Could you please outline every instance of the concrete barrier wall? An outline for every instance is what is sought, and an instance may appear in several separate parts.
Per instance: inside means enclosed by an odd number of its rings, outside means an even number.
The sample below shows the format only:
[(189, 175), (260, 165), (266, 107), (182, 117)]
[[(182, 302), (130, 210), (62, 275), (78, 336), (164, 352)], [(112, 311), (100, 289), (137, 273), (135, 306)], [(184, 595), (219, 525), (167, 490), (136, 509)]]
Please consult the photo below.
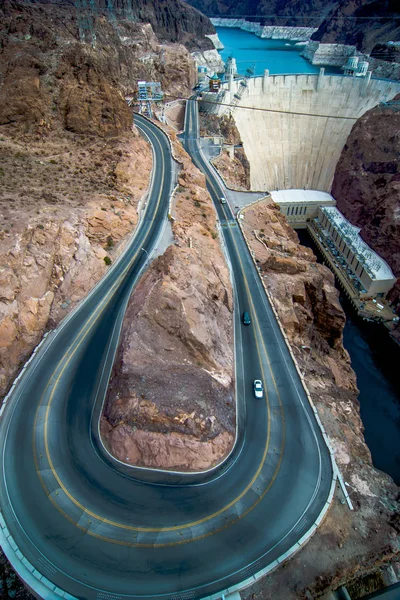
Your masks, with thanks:
[[(251, 189), (274, 190), (278, 189), (301, 188), (330, 191), (335, 168), (352, 127), (360, 116), (380, 102), (392, 99), (400, 90), (400, 82), (350, 77), (310, 75), (282, 75), (251, 78), (237, 108), (233, 112), (250, 165)], [(271, 110), (307, 113), (307, 115), (247, 110), (241, 107), (253, 107)], [(239, 85), (235, 80), (231, 92), (227, 92), (231, 100)]]

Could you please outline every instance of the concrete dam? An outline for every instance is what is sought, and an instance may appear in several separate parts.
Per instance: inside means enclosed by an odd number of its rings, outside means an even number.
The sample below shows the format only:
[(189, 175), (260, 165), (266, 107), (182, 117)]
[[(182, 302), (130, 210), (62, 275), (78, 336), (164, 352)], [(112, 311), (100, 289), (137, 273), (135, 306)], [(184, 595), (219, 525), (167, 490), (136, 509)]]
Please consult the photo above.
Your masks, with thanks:
[(223, 105), (204, 104), (204, 108), (220, 115), (232, 110), (250, 166), (251, 190), (305, 189), (330, 191), (336, 165), (354, 122), (367, 111), (381, 102), (389, 101), (400, 92), (400, 82), (377, 79), (352, 77), (325, 75), (322, 68), (320, 74), (270, 76), (267, 70), (263, 76), (248, 79), (246, 87), (240, 91), (241, 83), (237, 79), (223, 85), (217, 94), (207, 93), (202, 96), (205, 100), (237, 105), (234, 109)]

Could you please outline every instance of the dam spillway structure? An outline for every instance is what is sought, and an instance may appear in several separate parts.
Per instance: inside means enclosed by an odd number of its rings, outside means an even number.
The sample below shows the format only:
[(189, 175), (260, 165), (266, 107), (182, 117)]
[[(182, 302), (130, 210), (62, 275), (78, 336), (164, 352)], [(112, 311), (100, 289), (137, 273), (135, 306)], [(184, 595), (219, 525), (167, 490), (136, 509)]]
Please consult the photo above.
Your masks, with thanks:
[[(351, 77), (340, 75), (326, 75), (322, 68), (318, 74), (271, 75), (267, 69), (262, 77), (252, 77), (247, 80), (245, 89), (239, 91), (241, 82), (233, 79), (229, 90), (227, 82), (221, 85), (219, 98), (212, 94), (203, 94), (204, 102), (202, 109), (218, 115), (223, 115), (229, 105), (234, 106), (233, 115), (242, 140), (244, 149), (250, 164), (250, 180), (251, 190), (309, 189), (330, 192), (336, 165), (351, 129), (358, 118), (381, 102), (391, 101), (400, 91), (400, 82), (372, 78), (369, 71), (366, 77)], [(235, 94), (240, 95), (239, 100), (235, 99)]]

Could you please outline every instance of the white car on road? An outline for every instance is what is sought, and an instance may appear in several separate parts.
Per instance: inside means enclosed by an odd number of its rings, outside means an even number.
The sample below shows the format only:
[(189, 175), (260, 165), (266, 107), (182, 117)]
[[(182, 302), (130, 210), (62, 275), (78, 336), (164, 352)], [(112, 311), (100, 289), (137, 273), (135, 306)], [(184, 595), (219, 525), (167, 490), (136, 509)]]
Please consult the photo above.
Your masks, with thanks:
[(261, 380), (254, 380), (253, 386), (255, 398), (263, 398), (263, 384)]

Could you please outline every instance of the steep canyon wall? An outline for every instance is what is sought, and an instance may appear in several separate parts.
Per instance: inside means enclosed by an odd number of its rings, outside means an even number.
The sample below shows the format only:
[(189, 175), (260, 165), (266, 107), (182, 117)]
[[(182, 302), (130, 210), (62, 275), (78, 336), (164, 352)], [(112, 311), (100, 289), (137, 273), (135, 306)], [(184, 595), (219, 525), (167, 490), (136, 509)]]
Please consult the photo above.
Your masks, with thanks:
[[(369, 245), (385, 259), (399, 279), (390, 296), (392, 301), (400, 303), (400, 172), (399, 154), (400, 142), (400, 105), (379, 106), (367, 112), (354, 126), (344, 148), (336, 169), (332, 190), (340, 209), (347, 218), (361, 229), (361, 235)], [(393, 332), (395, 339), (400, 340), (400, 328)], [(400, 102), (400, 96), (396, 96), (396, 102)]]
[[(377, 80), (358, 79), (336, 76), (301, 75), (265, 76), (252, 79), (233, 114), (250, 164), (251, 190), (303, 188), (330, 191), (335, 168), (352, 127), (358, 118), (380, 102), (393, 98), (400, 90), (400, 83)], [(227, 91), (223, 103), (230, 103), (240, 84), (234, 81), (231, 92)], [(220, 113), (227, 109), (223, 106), (219, 108)]]

